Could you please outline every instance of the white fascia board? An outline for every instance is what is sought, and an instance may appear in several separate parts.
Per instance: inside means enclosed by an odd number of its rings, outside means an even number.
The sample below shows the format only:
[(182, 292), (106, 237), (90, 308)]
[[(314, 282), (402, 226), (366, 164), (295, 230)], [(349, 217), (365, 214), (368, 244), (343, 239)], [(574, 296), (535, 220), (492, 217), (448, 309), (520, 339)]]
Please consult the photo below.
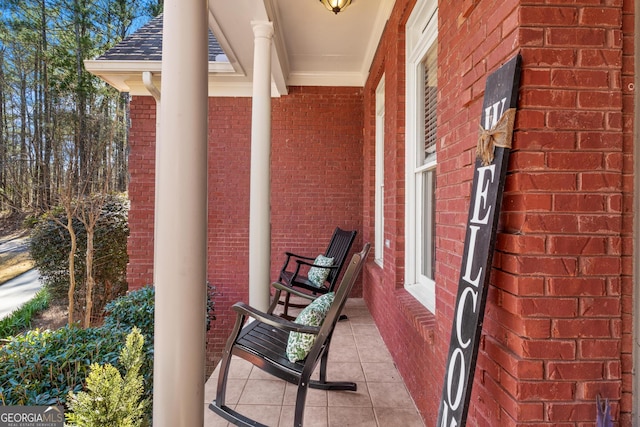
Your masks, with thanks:
[[(84, 60), (86, 70), (93, 74), (101, 76), (107, 74), (126, 74), (139, 73), (147, 71), (154, 73), (161, 73), (161, 61), (128, 61), (106, 60)], [(231, 75), (239, 75), (243, 76), (244, 74), (236, 72), (233, 67), (229, 62), (208, 62), (208, 73), (225, 73)]]
[[(243, 81), (236, 79), (224, 79), (217, 75), (209, 75), (208, 84), (208, 97), (252, 97), (252, 83), (247, 81)], [(99, 76), (119, 90), (123, 88), (122, 92), (127, 92), (134, 96), (153, 96), (143, 82), (142, 71), (135, 74), (124, 76), (117, 82), (117, 86), (109, 81), (102, 76)], [(160, 73), (153, 73), (153, 80), (154, 84), (157, 88), (161, 88), (161, 78)], [(274, 81), (271, 87), (272, 98), (276, 98), (282, 96), (278, 91)]]
[[(161, 61), (121, 61), (99, 60), (87, 60), (84, 65), (88, 71), (97, 76), (121, 92), (128, 92), (133, 95), (140, 96), (146, 96), (151, 95), (144, 85), (142, 76), (144, 72), (151, 72), (159, 88), (161, 77)], [(218, 63), (210, 61), (208, 65), (209, 81), (209, 96), (251, 96), (251, 83), (242, 81), (246, 76), (235, 72), (230, 63), (223, 62)], [(272, 93), (275, 97), (282, 95), (278, 87), (274, 84)]]

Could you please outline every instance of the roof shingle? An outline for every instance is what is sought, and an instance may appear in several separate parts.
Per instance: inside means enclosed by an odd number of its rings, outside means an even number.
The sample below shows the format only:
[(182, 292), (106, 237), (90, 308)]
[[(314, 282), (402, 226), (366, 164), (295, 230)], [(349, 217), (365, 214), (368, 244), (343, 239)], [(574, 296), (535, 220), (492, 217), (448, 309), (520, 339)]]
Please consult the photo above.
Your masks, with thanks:
[[(162, 57), (162, 42), (163, 16), (161, 13), (136, 31), (98, 57), (97, 60), (140, 61), (161, 61)], [(224, 53), (215, 37), (209, 29), (208, 52), (208, 61), (216, 61), (217, 55), (223, 55)]]

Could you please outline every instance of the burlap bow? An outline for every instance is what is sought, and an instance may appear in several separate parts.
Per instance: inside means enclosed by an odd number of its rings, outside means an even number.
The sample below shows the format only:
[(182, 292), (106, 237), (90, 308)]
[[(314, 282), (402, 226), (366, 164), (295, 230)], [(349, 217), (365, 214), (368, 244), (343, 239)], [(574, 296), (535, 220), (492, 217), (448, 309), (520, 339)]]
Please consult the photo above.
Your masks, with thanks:
[(496, 124), (490, 129), (486, 130), (480, 126), (480, 133), (477, 148), (477, 156), (481, 159), (483, 166), (487, 166), (493, 162), (495, 147), (507, 148), (511, 148), (512, 142), (512, 137), (515, 119), (516, 109), (512, 108), (504, 112)]

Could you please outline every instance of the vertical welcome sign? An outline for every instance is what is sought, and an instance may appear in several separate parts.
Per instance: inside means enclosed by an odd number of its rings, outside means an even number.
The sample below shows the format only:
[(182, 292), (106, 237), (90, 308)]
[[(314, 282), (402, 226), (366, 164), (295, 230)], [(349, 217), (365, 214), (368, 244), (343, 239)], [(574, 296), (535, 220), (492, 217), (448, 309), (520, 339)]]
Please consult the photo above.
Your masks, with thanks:
[(481, 126), (478, 144), (478, 156), (476, 160), (463, 255), (444, 381), (437, 423), (437, 427), (453, 427), (465, 425), (471, 393), (483, 320), (497, 227), (512, 137), (520, 76), (520, 56), (518, 55), (487, 77), (481, 120)]

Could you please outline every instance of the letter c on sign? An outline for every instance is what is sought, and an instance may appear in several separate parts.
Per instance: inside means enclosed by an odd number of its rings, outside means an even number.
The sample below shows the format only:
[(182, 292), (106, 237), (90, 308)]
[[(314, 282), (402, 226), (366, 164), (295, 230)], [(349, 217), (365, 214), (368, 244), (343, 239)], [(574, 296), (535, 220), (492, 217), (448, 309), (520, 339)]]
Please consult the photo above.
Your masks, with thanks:
[(457, 306), (456, 317), (456, 332), (459, 345), (463, 348), (467, 348), (471, 342), (470, 338), (463, 342), (462, 339), (462, 331), (461, 329), (463, 322), (464, 311), (466, 303), (467, 295), (471, 293), (473, 300), (473, 312), (476, 312), (477, 294), (472, 287), (466, 287), (462, 292), (460, 296), (459, 302)]

